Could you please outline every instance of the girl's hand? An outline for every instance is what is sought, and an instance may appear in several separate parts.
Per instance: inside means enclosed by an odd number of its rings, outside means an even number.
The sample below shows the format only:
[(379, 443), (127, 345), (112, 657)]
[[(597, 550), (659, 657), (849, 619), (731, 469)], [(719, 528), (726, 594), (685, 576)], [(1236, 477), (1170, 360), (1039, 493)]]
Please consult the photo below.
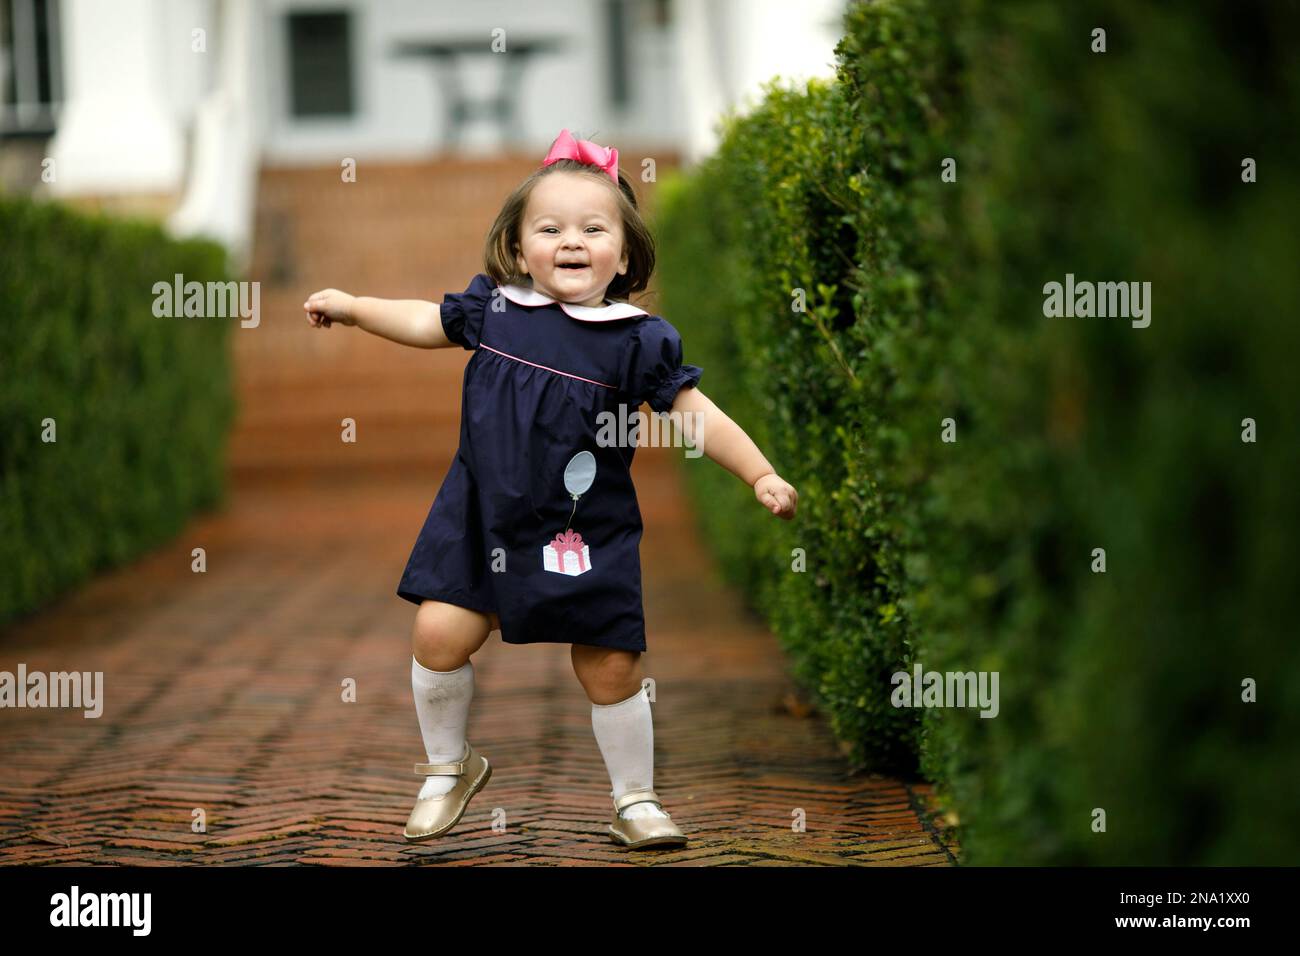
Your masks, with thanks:
[(303, 305), (312, 326), (328, 328), (334, 322), (349, 326), (355, 326), (356, 321), (352, 313), (354, 297), (344, 292), (330, 288), (313, 293)]
[(753, 487), (757, 499), (774, 514), (787, 521), (793, 517), (797, 506), (798, 493), (795, 488), (773, 472), (758, 478)]

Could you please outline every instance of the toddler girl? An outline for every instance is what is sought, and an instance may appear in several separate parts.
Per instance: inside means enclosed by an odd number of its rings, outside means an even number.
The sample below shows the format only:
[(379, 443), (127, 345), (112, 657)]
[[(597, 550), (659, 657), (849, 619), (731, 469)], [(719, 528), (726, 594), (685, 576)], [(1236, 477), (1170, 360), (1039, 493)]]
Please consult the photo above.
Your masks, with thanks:
[(324, 329), (341, 322), (416, 348), (462, 347), (475, 352), (464, 370), (459, 448), (410, 554), (396, 594), (418, 605), (413, 636), (412, 683), (427, 762), (414, 765), (426, 778), (403, 834), (409, 841), (428, 840), (450, 831), (491, 775), (489, 763), (465, 739), (474, 683), (472, 655), (498, 627), (504, 643), (568, 642), (575, 672), (592, 703), (592, 726), (613, 786), (612, 840), (628, 847), (683, 845), (687, 839), (665, 811), (653, 786), (653, 733), (650, 703), (642, 684), (640, 653), (646, 650), (638, 546), (643, 528), (630, 471), (637, 438), (619, 428), (646, 402), (654, 412), (678, 412), (685, 440), (751, 486), (759, 502), (780, 518), (793, 518), (798, 492), (778, 476), (748, 436), (697, 388), (703, 369), (684, 363), (681, 337), (668, 321), (628, 303), (627, 297), (648, 287), (656, 252), (629, 182), (617, 167), (617, 150), (576, 139), (563, 129), (543, 162), (509, 197), (487, 236), (484, 271), (441, 303), (356, 297), (331, 289), (316, 292), (304, 304), (310, 324)]

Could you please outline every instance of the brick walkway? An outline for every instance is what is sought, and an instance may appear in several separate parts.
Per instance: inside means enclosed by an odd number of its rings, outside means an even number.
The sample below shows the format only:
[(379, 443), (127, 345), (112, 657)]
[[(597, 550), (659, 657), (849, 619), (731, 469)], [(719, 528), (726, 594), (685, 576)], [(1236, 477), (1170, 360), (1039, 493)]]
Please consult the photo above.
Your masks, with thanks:
[[(590, 704), (572, 672), (568, 645), (505, 646), (496, 633), (474, 658), (477, 681), (468, 737), (493, 764), (493, 777), (452, 833), (433, 843), (407, 844), (400, 832), (421, 783), (411, 765), (424, 759), (410, 689), (410, 631), (415, 608), (393, 594), (403, 565), (454, 449), (459, 379), (467, 353), (404, 349), (349, 330), (307, 330), (299, 306), (306, 291), (331, 284), (357, 294), (438, 297), (474, 273), (477, 249), (464, 250), (410, 290), (384, 287), (363, 263), (356, 276), (318, 278), (325, 268), (346, 270), (333, 248), (308, 249), (310, 242), (361, 242), (366, 227), (300, 233), (292, 280), (263, 291), (266, 333), (235, 332), (242, 414), (233, 447), (231, 498), (225, 511), (197, 517), (175, 541), (131, 565), (109, 572), (0, 635), (0, 670), (104, 672), (103, 716), (86, 720), (78, 709), (0, 710), (0, 863), (378, 865), (413, 863), (579, 865), (952, 865), (955, 851), (939, 820), (928, 815), (929, 787), (874, 775), (849, 776), (826, 725), (800, 706), (777, 642), (721, 583), (695, 530), (679, 480), (680, 450), (642, 448), (633, 467), (646, 524), (642, 555), (649, 645), (643, 672), (655, 680), (655, 786), (691, 842), (681, 850), (627, 851), (609, 841), (610, 785), (591, 727)], [(259, 215), (293, 223), (291, 208), (311, 176), (265, 176)], [(430, 171), (416, 166), (362, 174), (420, 214), (418, 188), (398, 188), (402, 175), (423, 183)], [(339, 443), (337, 422), (346, 414), (358, 419), (359, 443)], [(190, 571), (194, 547), (206, 548), (207, 573)], [(371, 209), (377, 197), (349, 194), (347, 201)], [(356, 701), (342, 699), (348, 680), (355, 681)], [(806, 831), (791, 828), (801, 810)], [(517, 168), (494, 173), (512, 182)], [(685, 466), (718, 467), (702, 458)], [(193, 832), (200, 812), (207, 832)]]

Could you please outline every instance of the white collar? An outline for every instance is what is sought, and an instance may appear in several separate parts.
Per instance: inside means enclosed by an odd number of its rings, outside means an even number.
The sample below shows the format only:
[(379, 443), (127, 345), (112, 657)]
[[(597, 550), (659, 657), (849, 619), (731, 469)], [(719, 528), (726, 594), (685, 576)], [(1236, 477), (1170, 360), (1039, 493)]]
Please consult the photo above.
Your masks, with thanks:
[[(627, 303), (611, 303), (604, 306), (590, 307), (563, 302), (558, 302), (563, 311), (572, 318), (590, 322), (599, 322), (615, 320), (650, 314), (644, 310)], [(527, 306), (536, 306), (556, 304), (556, 300), (532, 288), (508, 284), (499, 286), (506, 298), (517, 304)]]

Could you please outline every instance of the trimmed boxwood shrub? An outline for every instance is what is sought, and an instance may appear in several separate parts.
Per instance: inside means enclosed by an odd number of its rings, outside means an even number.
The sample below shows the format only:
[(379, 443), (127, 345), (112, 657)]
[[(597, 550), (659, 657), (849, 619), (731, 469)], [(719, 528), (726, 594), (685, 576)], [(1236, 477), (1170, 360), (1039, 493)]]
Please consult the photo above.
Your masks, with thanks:
[[(175, 241), (150, 221), (80, 213), (61, 204), (0, 195), (0, 230), (6, 251), (0, 258), (0, 557), (0, 624), (41, 606), (100, 569), (120, 564), (175, 536), (195, 510), (222, 502), (226, 440), (234, 415), (227, 334), (234, 318), (155, 318), (153, 284), (182, 273), (186, 281), (227, 281), (225, 254), (221, 245), (204, 240)], [(53, 419), (56, 441), (43, 441), (46, 419)]]
[[(1036, 2), (879, 1), (849, 8), (835, 82), (771, 89), (751, 115), (728, 118), (718, 155), (667, 187), (662, 222), (664, 311), (684, 333), (690, 360), (708, 369), (702, 387), (749, 432), (802, 496), (796, 522), (775, 522), (722, 470), (687, 462), (703, 525), (727, 572), (766, 616), (858, 767), (922, 770), (957, 820), (966, 863), (1257, 864), (1294, 860), (1300, 839), (1287, 799), (1300, 782), (1292, 745), (1300, 722), (1300, 656), (1293, 639), (1295, 576), (1285, 533), (1296, 526), (1297, 380), (1288, 367), (1297, 349), (1295, 243), (1297, 104), (1296, 7), (1189, 5), (1162, 9), (1111, 0), (1086, 7)], [(998, 672), (999, 715), (985, 720), (972, 708), (895, 709), (888, 676), (917, 662), (927, 671)], [(1151, 326), (1135, 329), (1127, 319), (1045, 317), (1044, 283), (1077, 280), (1151, 282)], [(790, 571), (793, 547), (807, 548), (808, 571)], [(791, 311), (792, 290), (807, 290), (809, 311)], [(1258, 183), (1241, 181), (1245, 157), (1258, 163)], [(1107, 29), (1107, 52), (1092, 52), (1094, 28)], [(957, 182), (941, 181), (943, 159), (956, 160)], [(1243, 419), (1256, 422), (1258, 441), (1242, 442)], [(1258, 702), (1241, 701), (1246, 681), (1258, 681)], [(1094, 572), (1094, 548), (1105, 548), (1106, 572)], [(958, 440), (940, 440), (947, 419)]]
[[(789, 652), (794, 673), (811, 688), (854, 766), (915, 772), (922, 728), (919, 711), (893, 707), (888, 692), (892, 673), (910, 668), (916, 656), (904, 578), (900, 496), (912, 476), (900, 406), (918, 385), (897, 375), (898, 354), (919, 327), (928, 291), (922, 265), (938, 225), (916, 199), (917, 164), (929, 164), (949, 43), (923, 4), (879, 4), (850, 13), (837, 83), (815, 80), (794, 91), (770, 83), (765, 100), (746, 117), (728, 116), (719, 152), (688, 175), (666, 180), (660, 227), (664, 309), (688, 339), (688, 359), (707, 368), (701, 387), (751, 435), (778, 471), (800, 490), (800, 509), (794, 522), (775, 521), (730, 474), (698, 458), (688, 462), (688, 479), (702, 503), (699, 520), (731, 579), (740, 584)], [(806, 571), (792, 570), (802, 555)]]

